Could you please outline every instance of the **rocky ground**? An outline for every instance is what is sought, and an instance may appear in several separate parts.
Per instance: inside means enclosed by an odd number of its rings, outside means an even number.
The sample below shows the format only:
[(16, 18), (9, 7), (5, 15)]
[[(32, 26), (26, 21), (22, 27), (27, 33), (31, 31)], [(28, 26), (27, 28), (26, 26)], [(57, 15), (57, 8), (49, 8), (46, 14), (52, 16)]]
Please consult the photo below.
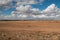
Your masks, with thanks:
[(60, 33), (56, 33), (54, 32), (48, 33), (41, 31), (29, 31), (25, 30), (15, 31), (1, 31), (0, 29), (0, 40), (60, 40)]

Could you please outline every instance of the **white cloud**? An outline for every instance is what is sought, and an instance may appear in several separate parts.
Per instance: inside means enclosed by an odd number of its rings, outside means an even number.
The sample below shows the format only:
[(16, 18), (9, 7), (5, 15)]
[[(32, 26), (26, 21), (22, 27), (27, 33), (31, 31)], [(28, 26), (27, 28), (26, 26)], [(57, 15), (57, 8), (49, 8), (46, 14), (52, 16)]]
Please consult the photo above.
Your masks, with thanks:
[(17, 6), (16, 9), (15, 14), (17, 12), (28, 15), (29, 14), (34, 14), (32, 15), (37, 14), (41, 11), (37, 8), (32, 8), (32, 6), (28, 5), (23, 6), (25, 5), (19, 5), (21, 6)]
[(13, 0), (0, 0), (0, 5), (5, 4), (12, 1)]
[(26, 5), (26, 6), (21, 5), (17, 7), (16, 6), (16, 11), (23, 13), (28, 12), (26, 11), (30, 11), (31, 7), (30, 5)]
[(47, 7), (44, 11), (44, 12), (48, 12), (52, 11), (56, 8), (55, 4), (51, 4), (51, 5)]
[(46, 10), (41, 11), (37, 8), (32, 8), (32, 6), (28, 5), (23, 6), (25, 5), (20, 5), (16, 7), (16, 11), (12, 11), (11, 15), (8, 16), (0, 16), (0, 19), (3, 17), (3, 19), (16, 20), (31, 20), (29, 19), (34, 20), (54, 20), (59, 19), (60, 15), (60, 9), (55, 6), (57, 5), (54, 4), (52, 4), (45, 9)]
[(60, 9), (56, 7), (56, 5), (55, 4), (51, 4), (51, 5), (46, 8), (46, 9), (41, 12), (46, 14), (45, 15), (55, 16), (60, 14)]
[[(20, 14), (20, 17), (28, 19), (30, 18), (33, 19), (41, 19), (39, 18), (46, 19), (54, 19), (54, 18), (59, 16), (60, 12), (60, 9), (55, 6), (57, 5), (54, 4), (52, 4), (45, 9), (46, 10), (40, 11), (39, 9), (35, 8), (33, 8), (29, 5), (24, 5), (26, 6), (21, 5), (16, 8), (17, 11), (15, 11), (16, 14), (16, 12), (22, 13), (22, 17)], [(35, 14), (36, 14), (36, 15), (35, 16)]]
[(17, 4), (32, 4), (41, 3), (45, 0), (13, 0), (17, 2)]
[(6, 10), (5, 11), (12, 7), (12, 0), (0, 0), (0, 11), (2, 10)]
[(3, 20), (4, 18), (4, 16), (2, 15), (0, 15), (0, 20)]

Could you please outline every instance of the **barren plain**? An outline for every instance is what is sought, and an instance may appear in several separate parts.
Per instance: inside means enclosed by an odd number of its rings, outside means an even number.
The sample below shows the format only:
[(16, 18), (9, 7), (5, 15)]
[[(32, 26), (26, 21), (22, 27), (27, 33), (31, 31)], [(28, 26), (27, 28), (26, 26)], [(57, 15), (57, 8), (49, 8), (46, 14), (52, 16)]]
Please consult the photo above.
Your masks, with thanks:
[(51, 20), (47, 21), (46, 19), (46, 21), (42, 20), (40, 21), (0, 21), (0, 40), (60, 40), (60, 21), (55, 21)]

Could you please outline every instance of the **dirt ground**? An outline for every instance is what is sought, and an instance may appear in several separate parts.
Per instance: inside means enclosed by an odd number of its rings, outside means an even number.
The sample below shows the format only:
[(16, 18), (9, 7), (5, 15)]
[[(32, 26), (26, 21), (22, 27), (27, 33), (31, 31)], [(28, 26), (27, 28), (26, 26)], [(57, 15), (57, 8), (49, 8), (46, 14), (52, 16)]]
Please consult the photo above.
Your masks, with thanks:
[(48, 32), (52, 31), (55, 32), (53, 31), (58, 32), (60, 31), (60, 21), (0, 21), (0, 29), (11, 30), (9, 31), (14, 30), (26, 30), (39, 31), (48, 31)]
[(49, 20), (51, 21), (0, 21), (0, 40), (60, 40), (60, 21), (53, 21)]

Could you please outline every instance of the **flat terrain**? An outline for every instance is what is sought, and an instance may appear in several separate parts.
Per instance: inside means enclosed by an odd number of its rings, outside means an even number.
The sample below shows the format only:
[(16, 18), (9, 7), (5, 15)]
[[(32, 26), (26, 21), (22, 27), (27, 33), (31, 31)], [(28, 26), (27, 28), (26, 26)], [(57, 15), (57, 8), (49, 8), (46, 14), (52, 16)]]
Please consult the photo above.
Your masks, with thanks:
[(9, 31), (14, 30), (25, 30), (38, 31), (44, 31), (53, 32), (51, 31), (55, 32), (53, 31), (58, 32), (60, 31), (60, 21), (0, 21), (0, 29), (11, 30)]
[(52, 21), (48, 20), (50, 21), (0, 21), (0, 40), (60, 40), (60, 21)]

